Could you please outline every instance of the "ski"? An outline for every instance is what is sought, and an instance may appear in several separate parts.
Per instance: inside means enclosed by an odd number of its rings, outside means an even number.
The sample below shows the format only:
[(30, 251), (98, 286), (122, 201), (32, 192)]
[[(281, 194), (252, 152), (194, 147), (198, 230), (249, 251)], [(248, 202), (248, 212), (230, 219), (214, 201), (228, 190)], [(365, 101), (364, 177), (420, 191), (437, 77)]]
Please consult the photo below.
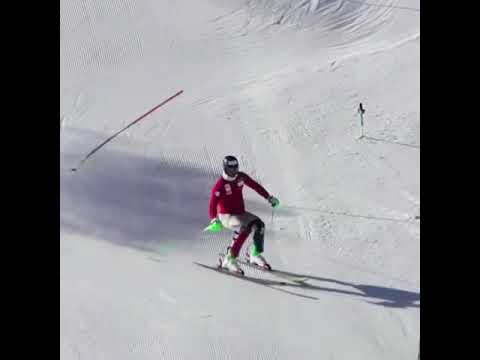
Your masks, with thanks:
[[(291, 295), (312, 300), (319, 300), (317, 297), (301, 294), (295, 292), (280, 288), (274, 286), (294, 286), (296, 285), (287, 282), (261, 279), (253, 277), (246, 275), (241, 275), (219, 268), (215, 266), (208, 265), (197, 262), (193, 262), (194, 264), (209, 270), (212, 270), (218, 273), (233, 277), (241, 280), (253, 283), (267, 287), (271, 289)], [(297, 284), (296, 286), (301, 286)]]
[(307, 277), (298, 276), (287, 274), (281, 271), (272, 269), (268, 269), (248, 262), (249, 261), (237, 260), (238, 263), (243, 265), (269, 273), (279, 278), (290, 281), (296, 283), (304, 283), (309, 280), (308, 279)]
[[(300, 284), (305, 282), (309, 279), (306, 277), (299, 276), (288, 274), (284, 272), (277, 270), (275, 270), (270, 267), (270, 269), (259, 266), (258, 265), (249, 263), (248, 260), (243, 260), (237, 259), (238, 263), (249, 267), (255, 269), (261, 270), (262, 271), (267, 272), (281, 279), (283, 279), (291, 282)], [(220, 259), (222, 259), (225, 255), (224, 253), (219, 253)]]
[(215, 271), (219, 273), (227, 275), (252, 282), (267, 286), (276, 285), (288, 285), (287, 283), (283, 282), (279, 282), (269, 281), (261, 279), (259, 279), (238, 273), (233, 272), (223, 268), (216, 266), (207, 265), (202, 263), (196, 262), (192, 262), (195, 264), (201, 267)]

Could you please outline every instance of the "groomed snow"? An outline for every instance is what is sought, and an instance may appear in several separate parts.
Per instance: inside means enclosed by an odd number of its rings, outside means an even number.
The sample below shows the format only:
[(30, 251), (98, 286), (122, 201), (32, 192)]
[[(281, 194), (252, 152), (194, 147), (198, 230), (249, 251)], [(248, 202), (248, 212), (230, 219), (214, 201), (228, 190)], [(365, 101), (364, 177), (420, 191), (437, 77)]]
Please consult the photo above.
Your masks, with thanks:
[[(61, 359), (238, 359), (415, 360), (418, 352), (420, 296), (419, 241), (420, 130), (419, 69), (420, 53), (419, 0), (290, 0), (202, 0), (61, 0), (61, 243), (61, 280)], [(273, 275), (247, 268), (245, 273), (256, 281), (237, 279), (194, 265), (194, 261), (213, 266), (232, 238), (228, 230), (216, 235), (201, 232), (208, 223), (209, 192), (221, 170), (221, 159), (229, 153), (238, 156), (242, 168), (280, 199), (281, 207), (273, 213), (267, 201), (246, 189), (247, 208), (262, 217), (266, 224), (265, 256), (275, 269), (310, 277), (306, 285), (284, 285)], [(70, 171), (98, 144), (180, 89), (183, 93), (107, 144), (74, 173)], [(365, 109), (365, 138), (361, 139), (360, 119), (356, 109), (361, 101)]]

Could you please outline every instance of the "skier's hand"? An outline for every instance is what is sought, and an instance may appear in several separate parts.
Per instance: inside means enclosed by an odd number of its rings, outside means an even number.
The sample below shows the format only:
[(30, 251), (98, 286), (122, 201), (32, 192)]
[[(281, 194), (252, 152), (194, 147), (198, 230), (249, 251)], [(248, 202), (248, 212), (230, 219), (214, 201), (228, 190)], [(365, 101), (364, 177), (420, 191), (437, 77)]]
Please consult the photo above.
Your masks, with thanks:
[(217, 218), (213, 218), (212, 220), (211, 218), (210, 224), (220, 223), (221, 224), (220, 220)]
[(277, 198), (273, 196), (269, 196), (267, 200), (268, 200), (268, 201), (271, 205), (271, 206), (275, 208), (276, 207), (278, 207), (280, 203), (278, 199)]
[(209, 231), (214, 233), (219, 232), (223, 229), (223, 226), (220, 220), (216, 218), (213, 218), (210, 223), (204, 230), (205, 231)]

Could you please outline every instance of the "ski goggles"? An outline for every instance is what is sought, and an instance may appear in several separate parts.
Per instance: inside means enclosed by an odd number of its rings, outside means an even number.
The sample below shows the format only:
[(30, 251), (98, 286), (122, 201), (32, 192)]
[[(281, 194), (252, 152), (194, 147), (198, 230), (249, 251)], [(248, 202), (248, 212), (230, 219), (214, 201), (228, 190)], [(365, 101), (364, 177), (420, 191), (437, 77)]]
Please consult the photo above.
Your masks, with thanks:
[(226, 161), (224, 164), (224, 168), (227, 174), (231, 176), (237, 173), (239, 169), (239, 166), (238, 161), (234, 160), (230, 161)]
[(227, 168), (234, 169), (238, 169), (239, 167), (238, 161), (228, 161), (225, 163), (225, 167)]

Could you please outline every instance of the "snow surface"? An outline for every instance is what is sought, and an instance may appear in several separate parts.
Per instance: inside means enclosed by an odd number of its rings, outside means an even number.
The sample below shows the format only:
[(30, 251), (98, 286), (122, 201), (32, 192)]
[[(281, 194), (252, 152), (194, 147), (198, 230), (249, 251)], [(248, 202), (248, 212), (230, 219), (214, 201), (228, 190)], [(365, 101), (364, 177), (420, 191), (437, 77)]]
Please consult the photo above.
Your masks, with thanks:
[[(419, 90), (419, 0), (290, 0), (202, 0), (61, 0), (61, 219), (60, 338), (62, 359), (346, 359), (416, 359), (418, 350), (420, 295), (419, 247), (420, 119)], [(282, 201), (273, 215), (269, 205), (252, 191), (246, 190), (247, 208), (262, 217), (267, 225), (265, 255), (274, 268), (309, 277), (307, 285), (282, 285), (274, 275), (247, 268), (246, 273), (259, 281), (237, 279), (199, 267), (193, 261), (211, 265), (230, 242), (229, 231), (214, 235), (201, 232), (208, 222), (209, 190), (220, 173), (222, 156), (233, 153), (240, 159), (242, 167)], [(75, 173), (70, 172), (92, 148), (180, 89), (185, 92), (132, 127), (97, 152)], [(359, 139), (361, 132), (357, 108), (361, 101), (365, 109), (365, 138)]]

